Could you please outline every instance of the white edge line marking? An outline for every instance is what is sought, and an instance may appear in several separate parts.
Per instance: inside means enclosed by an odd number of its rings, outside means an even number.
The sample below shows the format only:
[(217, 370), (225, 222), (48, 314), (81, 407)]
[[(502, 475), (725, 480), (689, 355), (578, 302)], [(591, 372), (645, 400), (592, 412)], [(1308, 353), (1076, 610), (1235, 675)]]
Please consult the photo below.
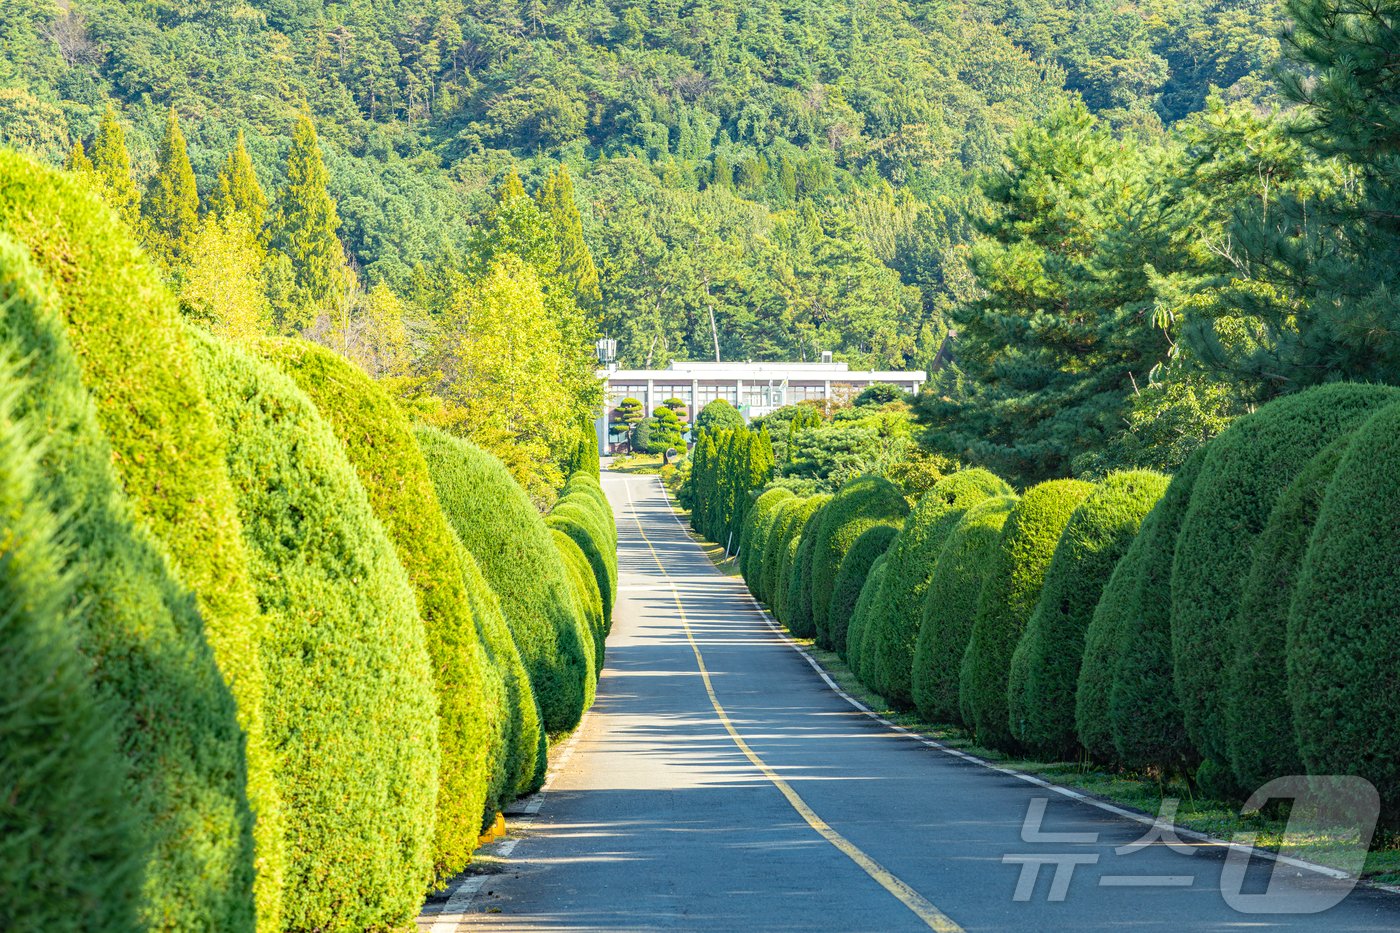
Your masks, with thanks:
[[(1077, 790), (1052, 783), (1036, 776), (1000, 765), (944, 744), (923, 734), (892, 722), (843, 690), (814, 657), (791, 637), (739, 579), (721, 574), (721, 580), (740, 590), (767, 625), (786, 645), (803, 657), (832, 691), (860, 712), (893, 731), (925, 746), (996, 772), (1016, 778), (1040, 788), (1146, 826), (1168, 826), (1181, 837), (1219, 847), (1247, 852), (1253, 857), (1263, 858), (1339, 880), (1356, 880), (1360, 885), (1394, 894), (1400, 894), (1400, 886), (1370, 882), (1334, 868), (1216, 837), (1123, 808)], [(670, 516), (689, 538), (690, 533), (679, 516), (664, 483), (657, 477), (657, 482), (670, 509)]]

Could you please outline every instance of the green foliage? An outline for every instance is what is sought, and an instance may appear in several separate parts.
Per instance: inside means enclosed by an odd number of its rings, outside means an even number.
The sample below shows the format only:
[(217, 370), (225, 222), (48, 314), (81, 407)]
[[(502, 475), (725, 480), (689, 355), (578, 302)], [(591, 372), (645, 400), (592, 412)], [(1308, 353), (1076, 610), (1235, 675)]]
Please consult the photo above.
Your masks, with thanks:
[(339, 439), (412, 585), (425, 634), (435, 690), (440, 754), (433, 851), (435, 883), (440, 884), (463, 869), (475, 847), (486, 805), (489, 732), (492, 728), (483, 690), (488, 659), (479, 639), (448, 525), (437, 502), (426, 464), (414, 438), (412, 427), (385, 391), (343, 358), (301, 339), (259, 342), (256, 352), (292, 378), (313, 403)]
[(576, 613), (568, 575), (542, 517), (500, 461), (471, 443), (423, 426), (416, 433), (447, 519), (477, 561), (496, 594), (528, 672), (546, 730), (552, 734), (576, 727), (596, 676), (592, 644), (585, 622)]
[(1163, 475), (1147, 471), (1113, 473), (1103, 479), (1073, 512), (1059, 539), (1043, 579), (1040, 596), (1012, 658), (1008, 683), (1008, 716), (1013, 737), (1032, 753), (1072, 759), (1077, 749), (1076, 696), (1087, 631), (1103, 591), (1120, 559), (1129, 549), (1143, 519), (1161, 497), (1169, 481)]
[(1400, 512), (1400, 486), (1396, 482), (1396, 465), (1400, 458), (1400, 404), (1391, 404), (1378, 411), (1354, 434), (1328, 486), (1296, 584), (1287, 627), (1287, 678), (1299, 751), (1310, 774), (1356, 774), (1370, 781), (1380, 793), (1384, 815), (1392, 821), (1400, 811), (1400, 734), (1400, 694), (1385, 687), (1396, 669), (1400, 594), (1394, 550), (1394, 519)]
[(815, 638), (818, 632), (813, 607), (813, 569), (817, 538), (820, 532), (826, 508), (830, 505), (831, 497), (826, 497), (811, 513), (802, 527), (798, 546), (790, 569), (789, 584), (785, 605), (787, 616), (783, 621), (794, 635), (800, 638)]
[(1352, 436), (1348, 433), (1329, 444), (1308, 462), (1278, 499), (1254, 545), (1251, 567), (1242, 588), (1232, 633), (1233, 656), (1227, 658), (1224, 705), (1228, 761), (1241, 787), (1255, 789), (1276, 777), (1304, 773), (1296, 741), (1286, 671), (1287, 624), (1297, 580), (1328, 486)]
[(759, 599), (766, 602), (768, 598), (759, 581), (777, 510), (784, 501), (794, 498), (793, 493), (786, 489), (774, 488), (760, 494), (747, 513), (740, 539), (738, 561), (741, 572), (750, 590)]
[(1397, 397), (1396, 390), (1355, 384), (1340, 384), (1316, 388), (1275, 401), (1233, 424), (1210, 445), (1182, 525), (1173, 562), (1171, 626), (1175, 682), (1191, 742), (1207, 757), (1228, 766), (1228, 743), (1224, 704), (1227, 692), (1224, 681), (1235, 652), (1235, 622), (1258, 538), (1277, 500), (1307, 462), (1334, 439), (1354, 429), (1369, 414)]
[[(0, 707), (0, 784), (8, 789), (0, 810), (0, 921), (11, 930), (75, 931), (92, 929), (117, 933), (136, 932), (145, 848), (133, 801), (128, 795), (129, 767), (112, 726), (119, 711), (100, 702), (91, 682), (90, 663), (79, 648), (83, 612), (73, 600), (75, 575), (69, 567), (64, 525), (50, 512), (44, 496), (37, 419), (20, 421), (15, 416), (21, 395), (33, 389), (14, 374), (17, 345), (7, 334), (0, 342), (0, 517)], [(28, 284), (18, 248), (0, 240), (0, 298), (7, 306), (33, 296), (16, 293)]]
[(227, 453), (252, 574), (269, 627), (260, 651), (266, 673), (266, 727), (269, 746), (277, 751), (276, 775), (287, 819), (285, 926), (290, 929), (359, 930), (409, 923), (432, 876), (433, 822), (439, 767), (437, 703), (426, 639), (410, 581), (335, 433), (295, 384), (272, 366), (201, 335), (193, 341), (209, 398), (228, 443)]
[(911, 678), (915, 652), (923, 616), (925, 597), (934, 568), (945, 541), (968, 508), (987, 498), (1011, 494), (1010, 486), (984, 469), (962, 470), (938, 481), (911, 512), (887, 558), (886, 578), (890, 584), (873, 598), (870, 630), (863, 645), (868, 684), (890, 702), (903, 707), (913, 705)]
[(1092, 493), (1094, 485), (1082, 481), (1058, 480), (1041, 483), (1027, 491), (1006, 519), (994, 559), (988, 565), (966, 651), (959, 672), (959, 702), (962, 719), (973, 730), (979, 745), (1013, 750), (1016, 744), (1009, 725), (1008, 688), (1012, 657), (1027, 624), (1038, 603), (1044, 578), (1062, 533), (1074, 510)]
[[(1189, 456), (1155, 507), (1144, 519), (1137, 535), (1122, 563), (1127, 565), (1121, 590), (1112, 579), (1092, 623), (1118, 632), (1107, 704), (1109, 727), (1118, 760), (1128, 767), (1180, 772), (1192, 768), (1199, 758), (1187, 735), (1173, 678), (1171, 621), (1172, 601), (1172, 568), (1180, 531), (1208, 448), (1202, 446)], [(1086, 705), (1086, 722), (1093, 714), (1093, 697), (1085, 693), (1081, 679), (1080, 697)], [(1081, 734), (1092, 753), (1099, 739)]]
[(319, 314), (328, 311), (339, 302), (348, 283), (343, 248), (338, 238), (340, 223), (336, 205), (327, 190), (328, 176), (312, 119), (304, 113), (297, 118), (284, 170), (287, 181), (278, 193), (269, 225), (268, 238), (270, 245), (290, 260), (293, 277), (290, 301), (283, 311), (283, 326), (300, 327), (311, 324)]
[[(252, 587), (219, 434), (170, 296), (129, 235), (78, 181), (38, 167), (13, 154), (0, 152), (0, 228), (26, 246), (35, 265), (58, 290), (55, 308), (62, 317), (82, 374), (62, 377), (103, 388), (93, 396), (96, 422), (111, 448), (95, 456), (113, 465), (113, 479), (83, 479), (84, 483), (114, 483), (126, 493), (130, 520), (153, 539), (134, 548), (143, 556), (116, 572), (118, 580), (152, 560), (147, 551), (162, 550), (197, 603), (141, 586), (131, 600), (169, 603), (170, 618), (147, 631), (178, 630), (183, 638), (196, 639), (201, 647), (187, 647), (194, 670), (150, 677), (190, 677), (191, 701), (211, 716), (228, 699), (211, 693), (198, 668), (206, 640), (238, 704), (239, 724), (247, 735), (248, 796), (256, 813), (258, 915), (275, 927), (280, 896), (281, 826), (268, 749), (262, 738), (262, 674), (257, 647), (263, 628)], [(150, 815), (161, 834), (156, 847), (173, 847), (168, 863), (146, 873), (151, 915), (178, 913), (181, 900), (193, 897), (190, 909), (238, 925), (244, 908), (240, 899), (252, 866), (245, 865), (242, 790), (214, 790), (218, 782), (241, 782), (242, 755), (215, 732), (194, 745), (208, 745), (189, 779), (210, 781), (206, 798), (179, 820)], [(11, 325), (43, 335), (56, 325), (24, 317), (18, 304), (10, 311)], [(92, 534), (114, 546), (131, 532), (95, 529)], [(204, 890), (189, 877), (201, 877), (215, 871), (224, 880)], [(113, 591), (117, 614), (143, 611), (122, 602), (129, 597)], [(134, 670), (115, 676), (127, 689), (138, 690)], [(56, 337), (24, 337), (47, 349)], [(115, 622), (112, 638), (135, 631)], [(138, 780), (153, 779), (144, 770), (154, 759), (144, 759)], [(217, 806), (218, 817), (198, 812), (204, 806)], [(156, 808), (166, 788), (144, 803)], [(107, 505), (83, 505), (99, 514)]]
[(864, 654), (867, 633), (870, 625), (871, 605), (885, 584), (887, 569), (885, 555), (881, 553), (871, 566), (865, 581), (858, 594), (847, 631), (846, 653), (845, 658), (848, 666), (863, 680), (862, 673), (868, 666)]
[(857, 539), (874, 524), (900, 525), (910, 510), (898, 488), (881, 477), (866, 475), (845, 484), (822, 511), (822, 520), (815, 534), (811, 568), (807, 578), (810, 582), (812, 614), (819, 644), (832, 651), (845, 642), (845, 628), (850, 619), (832, 619), (832, 598), (842, 562)]
[(744, 418), (733, 405), (724, 399), (715, 399), (704, 406), (694, 420), (692, 429), (698, 434), (703, 431), (719, 432), (724, 430), (744, 427)]
[(774, 509), (771, 526), (756, 575), (757, 581), (757, 590), (764, 594), (763, 600), (774, 617), (779, 617), (780, 607), (786, 591), (778, 589), (784, 558), (796, 548), (791, 548), (800, 530), (797, 525), (798, 517), (807, 498), (795, 494), (784, 498)]
[(597, 502), (589, 493), (578, 488), (575, 480), (571, 480), (546, 518), (547, 525), (569, 536), (581, 550), (599, 589), (605, 626), (610, 626), (613, 606), (616, 599), (617, 576), (614, 520), (610, 508), (600, 508)]
[(138, 230), (140, 195), (133, 176), (130, 154), (127, 148), (125, 129), (118, 119), (116, 109), (109, 102), (99, 124), (88, 154), (93, 175), (91, 181), (94, 188), (113, 209), (130, 230)]
[[(796, 634), (804, 622), (796, 620), (797, 607), (805, 596), (807, 603), (806, 629), (812, 630), (810, 610), (810, 590), (800, 572), (800, 559), (803, 543), (813, 540), (807, 533), (815, 530), (815, 515), (831, 500), (828, 494), (818, 494), (803, 498), (800, 505), (792, 509), (786, 532), (787, 544), (781, 555), (775, 593), (777, 615), (780, 621)], [(810, 570), (810, 546), (806, 549), (807, 569)]]
[(911, 673), (911, 694), (921, 716), (929, 722), (960, 722), (959, 687), (960, 668), (971, 635), (981, 587), (991, 571), (1006, 520), (1017, 502), (1015, 495), (996, 495), (969, 506), (946, 538), (934, 564), (925, 597)]
[[(1116, 758), (1110, 714), (1110, 699), (1120, 654), (1125, 648), (1122, 641), (1128, 620), (1125, 613), (1142, 576), (1142, 562), (1145, 548), (1138, 543), (1148, 529), (1145, 519), (1140, 531), (1117, 564), (1104, 587), (1084, 634), (1084, 647), (1074, 697), (1075, 732), (1079, 743), (1091, 759), (1101, 762), (1114, 762)], [(1174, 705), (1169, 695), (1160, 702)]]
[(594, 304), (600, 300), (598, 271), (584, 236), (580, 211), (577, 205), (572, 177), (567, 166), (561, 163), (542, 185), (536, 197), (541, 208), (550, 219), (558, 250), (558, 266), (561, 275), (569, 285), (577, 300), (584, 304)]
[(260, 232), (266, 219), (268, 200), (258, 179), (255, 167), (248, 151), (244, 132), (240, 130), (233, 150), (229, 153), (216, 178), (214, 191), (210, 197), (209, 209), (225, 221), (235, 217), (241, 217), (251, 231)]
[[(601, 594), (591, 567), (577, 543), (562, 530), (551, 528), (550, 533), (562, 560), (575, 601), (576, 611), (587, 627), (588, 644), (592, 651), (595, 670), (601, 671), (603, 666), (607, 628), (603, 615)], [(591, 685), (586, 702), (591, 705), (593, 694)]]
[[(868, 580), (870, 570), (876, 559), (884, 557), (899, 534), (899, 527), (883, 524), (870, 527), (854, 542), (841, 563), (833, 589), (831, 604), (831, 623), (834, 631), (839, 633), (840, 640), (836, 647), (840, 655), (850, 663), (850, 645), (868, 646), (865, 631), (866, 625), (870, 620), (868, 611), (858, 621), (854, 614)], [(859, 675), (863, 668), (852, 667)], [(871, 600), (866, 600), (868, 608)]]
[(148, 251), (163, 267), (170, 269), (186, 258), (193, 244), (199, 221), (199, 198), (193, 169), (190, 163), (185, 139), (174, 109), (168, 113), (164, 135), (158, 152), (156, 171), (149, 180), (141, 204), (143, 235)]

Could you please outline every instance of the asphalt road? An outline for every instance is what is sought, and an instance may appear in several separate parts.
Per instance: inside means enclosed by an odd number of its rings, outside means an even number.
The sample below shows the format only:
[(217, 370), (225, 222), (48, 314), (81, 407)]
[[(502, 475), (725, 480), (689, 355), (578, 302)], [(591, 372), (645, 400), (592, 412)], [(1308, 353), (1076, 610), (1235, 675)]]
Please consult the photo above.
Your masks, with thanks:
[[(450, 913), (425, 912), (419, 926), (437, 933), (465, 930), (901, 931), (1400, 930), (1400, 896), (1358, 888), (1323, 914), (1242, 913), (1228, 903), (1222, 889), (1258, 896), (1277, 867), (1271, 891), (1310, 906), (1340, 890), (1335, 881), (1259, 858), (1249, 859), (1243, 884), (1229, 882), (1225, 849), (1197, 844), (1137, 846), (1145, 826), (921, 744), (859, 713), (768, 625), (737, 580), (720, 575), (676, 520), (655, 477), (603, 475), (619, 524), (620, 595), (597, 700), (533, 817), (516, 814), (504, 870), (478, 879), (475, 896), (459, 893)], [(1027, 861), (1050, 859), (1029, 885)]]

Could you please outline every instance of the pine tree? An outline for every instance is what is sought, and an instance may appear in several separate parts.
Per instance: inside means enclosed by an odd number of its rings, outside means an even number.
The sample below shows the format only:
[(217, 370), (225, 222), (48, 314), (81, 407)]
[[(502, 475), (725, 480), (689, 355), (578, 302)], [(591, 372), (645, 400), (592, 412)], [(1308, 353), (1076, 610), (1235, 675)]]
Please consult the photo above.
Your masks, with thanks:
[(549, 217), (526, 193), (516, 168), (512, 165), (496, 195), (496, 202), (473, 245), (475, 272), (482, 275), (498, 259), (507, 254), (516, 256), (531, 266), (549, 291), (557, 291), (560, 283), (560, 255)]
[(101, 120), (92, 144), (90, 156), (95, 188), (116, 211), (122, 220), (133, 229), (137, 229), (140, 221), (139, 206), (140, 196), (133, 177), (131, 162), (125, 139), (125, 130), (118, 121), (115, 109), (110, 103)]
[(199, 220), (199, 201), (195, 176), (188, 156), (187, 145), (173, 106), (169, 112), (159, 153), (156, 173), (149, 180), (141, 206), (144, 224), (144, 238), (150, 254), (168, 270), (175, 268), (187, 255), (198, 232)]
[(244, 133), (240, 130), (234, 150), (229, 154), (217, 176), (215, 191), (211, 194), (210, 203), (211, 210), (224, 220), (234, 213), (243, 214), (252, 231), (261, 231), (266, 219), (268, 200), (258, 180), (252, 160), (247, 150)]
[(302, 114), (296, 123), (286, 164), (287, 183), (279, 192), (269, 234), (270, 246), (286, 256), (291, 265), (293, 280), (289, 307), (281, 307), (283, 328), (303, 327), (311, 323), (322, 313), (336, 306), (347, 289), (350, 272), (346, 267), (344, 251), (337, 235), (340, 223), (335, 203), (328, 191), (328, 175), (319, 146), (314, 125), (309, 115)]
[(87, 155), (81, 140), (75, 140), (65, 162), (65, 170), (80, 174), (93, 172), (95, 167)]
[(559, 273), (571, 287), (575, 298), (581, 305), (590, 306), (601, 300), (597, 269), (590, 251), (583, 237), (581, 215), (576, 203), (573, 182), (567, 167), (561, 163), (545, 182), (537, 195), (537, 203), (551, 222), (559, 257)]

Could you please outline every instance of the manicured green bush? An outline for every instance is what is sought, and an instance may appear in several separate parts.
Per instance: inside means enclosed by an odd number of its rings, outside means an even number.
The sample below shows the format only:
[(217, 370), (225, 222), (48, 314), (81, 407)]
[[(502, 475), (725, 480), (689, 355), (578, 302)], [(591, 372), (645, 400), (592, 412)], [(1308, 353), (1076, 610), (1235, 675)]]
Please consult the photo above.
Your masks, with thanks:
[(1094, 488), (1090, 483), (1072, 480), (1053, 480), (1036, 485), (1026, 492), (1008, 516), (979, 597), (971, 635), (959, 672), (959, 702), (963, 721), (973, 729), (978, 744), (1015, 751), (1016, 744), (1009, 727), (1008, 684), (1012, 655), (1039, 600), (1043, 580), (1061, 534), (1072, 513)]
[(794, 495), (783, 500), (776, 509), (758, 575), (759, 589), (765, 594), (767, 606), (774, 616), (778, 616), (780, 606), (786, 593), (779, 590), (779, 580), (784, 559), (797, 535), (796, 520), (806, 500), (802, 496)]
[(1328, 487), (1297, 580), (1287, 628), (1287, 674), (1298, 747), (1309, 774), (1354, 774), (1369, 780), (1380, 794), (1385, 818), (1393, 824), (1400, 816), (1400, 690), (1395, 688), (1396, 671), (1400, 669), (1400, 561), (1396, 561), (1396, 542), (1400, 535), (1400, 404), (1389, 405), (1369, 419), (1356, 433), (1338, 465)]
[(967, 510), (947, 538), (936, 560), (925, 596), (923, 612), (911, 675), (912, 697), (922, 717), (931, 722), (962, 722), (958, 698), (960, 669), (975, 618), (979, 593), (994, 561), (1004, 523), (1018, 500), (1013, 494), (985, 499)]
[(437, 702), (440, 761), (434, 839), (435, 884), (446, 881), (464, 868), (476, 846), (487, 795), (487, 757), (491, 726), (483, 688), (488, 661), (478, 636), (451, 537), (411, 425), (390, 396), (361, 370), (331, 351), (303, 340), (268, 340), (257, 343), (255, 352), (290, 376), (310, 399), (337, 436), (412, 584), (427, 640)]
[(287, 820), (285, 927), (294, 930), (361, 930), (406, 924), (415, 916), (432, 875), (433, 823), (439, 767), (437, 704), (425, 634), (409, 579), (335, 433), (295, 383), (271, 365), (205, 336), (192, 337), (209, 399), (227, 439), (227, 458), (254, 579), (269, 626), (260, 650), (266, 674), (266, 727)]
[(1335, 383), (1283, 397), (1238, 420), (1211, 442), (1180, 532), (1172, 572), (1172, 639), (1175, 682), (1189, 735), (1205, 757), (1228, 767), (1228, 732), (1224, 714), (1225, 681), (1234, 651), (1235, 620), (1257, 541), (1278, 498), (1308, 461), (1336, 438), (1352, 430), (1371, 413), (1400, 397), (1400, 390), (1375, 386)]
[(1159, 500), (1170, 480), (1161, 474), (1149, 471), (1114, 472), (1105, 477), (1073, 512), (1062, 533), (1044, 577), (1040, 597), (1012, 658), (1008, 684), (1008, 714), (1013, 737), (1026, 749), (1043, 756), (1071, 760), (1077, 757), (1076, 694), (1085, 644), (1085, 634), (1107, 582), (1136, 535), (1143, 518)]
[(505, 704), (503, 721), (495, 727), (503, 739), (490, 760), (491, 788), (487, 810), (488, 816), (500, 811), (511, 798), (535, 791), (541, 784), (546, 764), (541, 755), (546, 743), (539, 712), (526, 669), (501, 608), (500, 601), (482, 573), (477, 562), (452, 531), (453, 545), (464, 579), (465, 588), (492, 671), (499, 676)]
[(792, 609), (789, 600), (793, 593), (793, 585), (799, 549), (804, 534), (812, 518), (830, 499), (829, 494), (818, 494), (801, 499), (799, 503), (791, 507), (786, 522), (785, 536), (787, 540), (785, 547), (778, 556), (779, 564), (774, 589), (776, 615), (782, 623), (789, 626)]
[[(848, 646), (853, 637), (859, 639), (864, 647), (865, 631), (856, 637), (851, 630), (855, 626), (854, 612), (875, 560), (886, 554), (899, 535), (899, 530), (894, 525), (876, 525), (866, 530), (851, 547), (840, 566), (832, 596), (832, 605), (829, 612), (830, 623), (838, 652), (842, 658), (848, 658)], [(861, 620), (863, 625), (870, 622), (870, 615), (868, 611)], [(877, 594), (872, 594), (872, 601), (876, 599)]]
[(968, 508), (988, 498), (1010, 494), (1012, 490), (1004, 481), (984, 469), (967, 469), (942, 478), (931, 487), (905, 521), (900, 535), (890, 550), (886, 563), (887, 585), (875, 596), (869, 617), (872, 624), (863, 643), (863, 661), (870, 675), (867, 684), (898, 708), (913, 705), (911, 674), (925, 596), (932, 572), (945, 541)]
[(1108, 698), (1108, 723), (1117, 760), (1129, 768), (1153, 767), (1169, 773), (1193, 769), (1199, 758), (1187, 735), (1173, 680), (1170, 624), (1171, 610), (1171, 570), (1179, 531), (1208, 448), (1203, 446), (1191, 454), (1177, 471), (1162, 498), (1145, 519), (1125, 560), (1137, 566), (1137, 579), (1105, 594), (1097, 611), (1108, 616), (1102, 624), (1119, 632)]
[(547, 733), (565, 732), (578, 724), (595, 676), (594, 655), (584, 620), (575, 612), (567, 573), (542, 518), (500, 461), (472, 443), (423, 426), (416, 432), (445, 514), (500, 599), (505, 616), (526, 667)]
[(795, 498), (791, 490), (777, 488), (766, 491), (759, 496), (748, 512), (745, 522), (743, 539), (746, 539), (739, 556), (741, 571), (747, 584), (756, 597), (765, 602), (769, 601), (769, 594), (763, 589), (761, 581), (761, 569), (779, 507), (783, 502)]
[(732, 404), (723, 399), (715, 399), (704, 406), (694, 420), (693, 429), (697, 436), (702, 431), (717, 432), (723, 430), (743, 427), (745, 423), (742, 415)]
[(614, 513), (597, 477), (586, 473), (575, 473), (570, 475), (560, 494), (561, 498), (572, 500), (576, 495), (583, 497), (594, 504), (596, 515), (605, 519), (601, 524), (609, 542), (615, 548), (617, 541), (617, 532)]
[(1311, 460), (1279, 498), (1255, 544), (1251, 570), (1243, 588), (1233, 633), (1234, 655), (1229, 661), (1224, 698), (1228, 759), (1235, 778), (1246, 790), (1259, 787), (1276, 777), (1304, 772), (1295, 734), (1287, 678), (1279, 673), (1287, 670), (1287, 621), (1301, 566), (1327, 490), (1353, 435), (1349, 434), (1332, 442)]
[(588, 498), (578, 493), (561, 496), (545, 519), (547, 525), (568, 535), (582, 551), (599, 590), (605, 627), (610, 627), (616, 589), (616, 550), (610, 536), (602, 529), (603, 518)]
[[(262, 731), (260, 668), (254, 647), (262, 633), (217, 435), (169, 295), (118, 221), (80, 182), (0, 151), (0, 233), (12, 238), (5, 250), (5, 287), (11, 297), (0, 324), (25, 355), (35, 391), (21, 403), (51, 439), (44, 472), (55, 507), (76, 512), (75, 537), (87, 554), (75, 585), (90, 605), (84, 614), (83, 648), (96, 658), (101, 691), (117, 703), (122, 746), (132, 761), (132, 795), (153, 849), (145, 870), (143, 922), (159, 927), (172, 917), (196, 926), (243, 930), (252, 924), (251, 884), (265, 929), (275, 926), (280, 895), (281, 823)], [(256, 832), (256, 857), (250, 847), (249, 826)], [(248, 810), (249, 799), (257, 809), (256, 826)], [(88, 398), (83, 385), (102, 387)]]
[(848, 667), (859, 677), (865, 664), (863, 653), (865, 635), (868, 630), (871, 607), (886, 579), (886, 554), (881, 554), (871, 567), (864, 586), (861, 590), (852, 614), (852, 622), (848, 628), (847, 653), (846, 658)]
[[(593, 652), (595, 671), (602, 671), (605, 649), (606, 627), (603, 617), (601, 595), (591, 568), (582, 551), (571, 537), (558, 528), (551, 528), (550, 532), (561, 557), (574, 594), (578, 612), (585, 621), (589, 644)], [(586, 704), (591, 705), (592, 695), (591, 690)]]
[[(0, 340), (0, 786), (6, 789), (0, 800), (0, 927), (19, 931), (136, 933), (145, 847), (143, 834), (127, 794), (129, 771), (113, 727), (118, 712), (98, 700), (89, 677), (90, 662), (80, 650), (81, 605), (75, 601), (64, 530), (41, 494), (38, 424), (12, 417), (22, 398), (36, 388), (15, 378), (14, 365), (21, 355), (9, 338)], [(15, 245), (0, 240), (0, 302), (13, 302)]]
[[(812, 614), (816, 627), (818, 643), (830, 650), (837, 649), (836, 633), (830, 622), (832, 596), (841, 564), (850, 548), (865, 531), (877, 524), (901, 525), (909, 510), (899, 488), (880, 476), (864, 475), (852, 479), (841, 488), (821, 513), (822, 519), (815, 536), (810, 577)], [(844, 641), (846, 619), (843, 620), (841, 635)]]
[(1084, 637), (1084, 648), (1075, 695), (1075, 727), (1078, 741), (1093, 760), (1112, 763), (1116, 758), (1109, 712), (1109, 700), (1116, 671), (1125, 618), (1124, 610), (1141, 577), (1143, 548), (1141, 530), (1114, 569), (1095, 607)]
[(798, 547), (791, 568), (787, 598), (787, 611), (790, 617), (784, 621), (790, 631), (799, 638), (813, 638), (817, 633), (813, 609), (812, 570), (817, 536), (826, 510), (832, 500), (828, 499), (814, 510), (803, 525)]

